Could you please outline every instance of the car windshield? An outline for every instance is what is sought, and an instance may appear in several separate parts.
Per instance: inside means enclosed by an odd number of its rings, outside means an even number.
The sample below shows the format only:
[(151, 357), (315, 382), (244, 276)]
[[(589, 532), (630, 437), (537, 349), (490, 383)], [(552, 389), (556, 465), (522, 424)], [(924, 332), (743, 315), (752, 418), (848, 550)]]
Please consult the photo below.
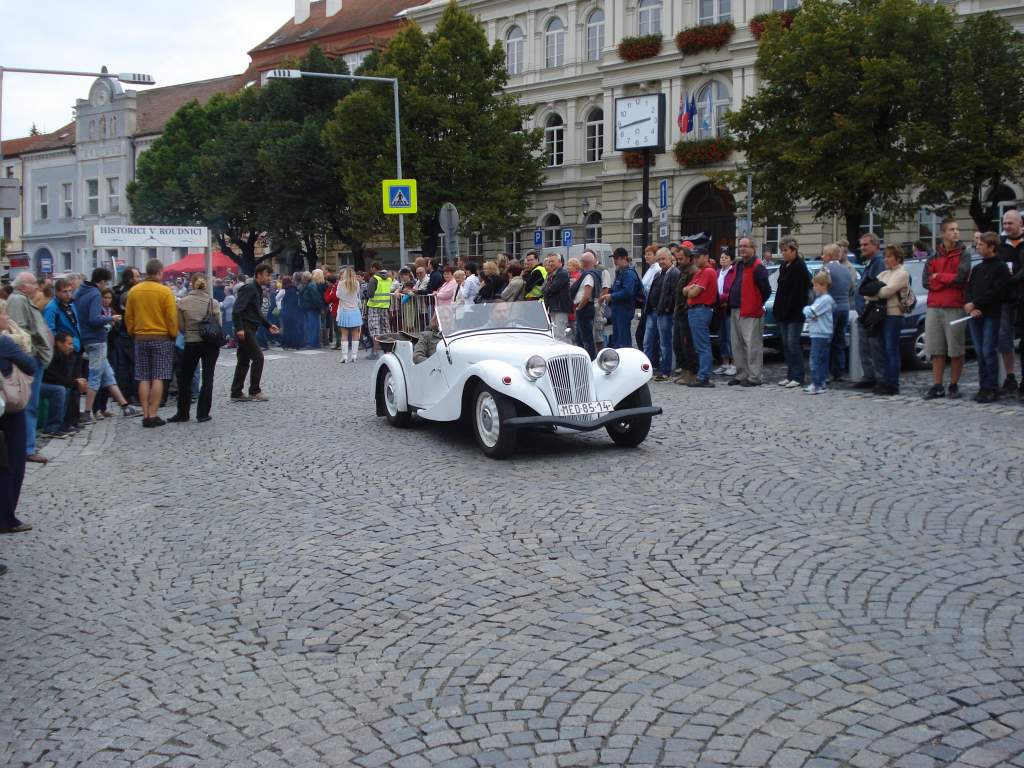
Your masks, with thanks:
[(441, 306), (436, 309), (439, 328), (444, 336), (451, 336), (474, 331), (509, 330), (522, 330), (549, 331), (548, 317), (542, 302), (536, 301), (517, 301), (515, 302), (498, 302), (467, 305)]

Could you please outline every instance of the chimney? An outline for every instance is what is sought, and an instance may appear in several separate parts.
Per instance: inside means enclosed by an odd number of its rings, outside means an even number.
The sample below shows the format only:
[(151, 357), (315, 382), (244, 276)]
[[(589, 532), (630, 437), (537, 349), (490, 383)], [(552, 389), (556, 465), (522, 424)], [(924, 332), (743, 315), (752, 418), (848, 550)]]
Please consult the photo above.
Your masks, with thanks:
[(342, 10), (342, 0), (326, 0), (326, 17), (329, 18)]
[(295, 8), (294, 23), (297, 25), (301, 24), (307, 20), (310, 16), (310, 0), (295, 0)]

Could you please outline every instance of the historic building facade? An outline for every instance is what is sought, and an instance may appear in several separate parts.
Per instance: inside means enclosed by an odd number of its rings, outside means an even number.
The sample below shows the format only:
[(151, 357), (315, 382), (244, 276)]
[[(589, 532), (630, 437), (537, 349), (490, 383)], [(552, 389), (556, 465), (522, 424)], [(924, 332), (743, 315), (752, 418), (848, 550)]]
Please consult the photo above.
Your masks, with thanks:
[[(460, 4), (476, 14), (491, 41), (502, 41), (506, 48), (509, 89), (534, 110), (532, 126), (543, 128), (547, 177), (523, 227), (510, 231), (501, 242), (489, 242), (470, 232), (465, 249), (477, 255), (502, 249), (519, 254), (532, 245), (539, 229), (544, 247), (559, 244), (562, 231), (572, 229), (574, 242), (597, 241), (630, 247), (638, 258), (641, 240), (642, 168), (629, 166), (637, 160), (614, 150), (613, 106), (617, 97), (662, 92), (666, 97), (666, 150), (651, 167), (651, 241), (673, 240), (704, 232), (716, 247), (734, 245), (736, 234), (745, 225), (745, 202), (713, 186), (707, 172), (732, 167), (741, 159), (735, 152), (725, 161), (698, 168), (680, 166), (671, 151), (677, 142), (716, 138), (725, 134), (723, 116), (759, 88), (755, 67), (757, 42), (751, 22), (757, 14), (795, 9), (800, 0), (588, 0), (548, 3), (535, 0), (464, 0)], [(873, 231), (893, 242), (938, 238), (936, 216), (923, 210), (919, 221), (886, 222), (873, 213), (862, 223), (862, 231)], [(683, 56), (674, 42), (677, 32), (728, 22), (736, 28), (721, 47)], [(798, 212), (799, 238), (805, 253), (816, 253), (823, 244), (843, 236), (844, 224), (837, 220), (817, 221), (806, 207)], [(962, 0), (951, 3), (961, 15), (997, 9), (1019, 29), (1024, 29), (1024, 7), (1007, 0)], [(623, 39), (662, 34), (659, 54), (629, 61), (618, 50)], [(437, 24), (447, 0), (434, 0), (404, 13), (429, 31)], [(775, 222), (754, 222), (754, 239), (774, 249), (788, 230)], [(693, 97), (697, 108), (695, 131), (682, 135), (676, 119), (682, 101)], [(1024, 190), (1011, 185), (996, 192), (1005, 208), (1024, 198)], [(661, 212), (658, 193), (663, 180), (668, 185), (667, 208)], [(661, 220), (667, 223), (667, 236), (658, 231)], [(967, 214), (963, 212), (966, 229), (974, 229)]]

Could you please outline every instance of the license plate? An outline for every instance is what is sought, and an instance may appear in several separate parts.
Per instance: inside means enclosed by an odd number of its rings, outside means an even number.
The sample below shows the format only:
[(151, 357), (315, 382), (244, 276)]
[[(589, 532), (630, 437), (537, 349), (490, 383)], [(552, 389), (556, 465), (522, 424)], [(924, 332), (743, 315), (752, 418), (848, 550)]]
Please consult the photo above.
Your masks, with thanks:
[(576, 416), (607, 413), (613, 410), (613, 406), (611, 401), (605, 400), (591, 402), (567, 404), (560, 404), (558, 407), (560, 416)]

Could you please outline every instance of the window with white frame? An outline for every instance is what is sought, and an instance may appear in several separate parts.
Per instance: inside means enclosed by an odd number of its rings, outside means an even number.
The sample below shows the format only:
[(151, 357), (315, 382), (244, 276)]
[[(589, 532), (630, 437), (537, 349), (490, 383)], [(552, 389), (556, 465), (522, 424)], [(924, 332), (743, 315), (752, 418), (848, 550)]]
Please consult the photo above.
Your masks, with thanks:
[[(635, 260), (642, 257), (644, 245), (643, 215), (644, 210), (643, 206), (639, 206), (634, 210), (631, 229), (632, 239), (632, 258)], [(647, 212), (648, 222), (647, 226), (648, 238), (647, 238), (649, 244), (651, 241), (651, 234), (653, 227), (653, 223), (650, 209), (648, 207)]]
[(483, 240), (482, 233), (478, 232), (472, 232), (468, 238), (468, 249), (470, 256), (477, 258), (481, 257), (483, 252)]
[(513, 230), (506, 236), (504, 246), (504, 251), (517, 259), (521, 248), (521, 232), (518, 230)]
[(98, 179), (88, 179), (86, 182), (86, 196), (87, 210), (88, 214), (95, 215), (99, 215), (99, 184)]
[(662, 5), (661, 0), (640, 0), (637, 7), (637, 23), (638, 35), (643, 36), (661, 34), (661, 13)]
[(772, 11), (781, 11), (794, 10), (800, 7), (800, 0), (772, 0)]
[(884, 230), (885, 224), (884, 219), (881, 213), (870, 209), (861, 220), (859, 230), (861, 235), (866, 234), (870, 232), (875, 234), (880, 240), (884, 240)]
[(555, 167), (562, 166), (564, 162), (564, 124), (562, 119), (558, 114), (553, 114), (547, 119), (544, 135), (546, 163), (548, 167)]
[(346, 54), (341, 57), (346, 64), (350, 73), (354, 73), (363, 63), (370, 53), (370, 49), (358, 52)]
[(604, 119), (603, 110), (599, 108), (592, 109), (587, 117), (586, 128), (586, 162), (597, 162), (602, 159), (604, 150)]
[(555, 214), (549, 214), (544, 218), (542, 226), (544, 233), (544, 248), (554, 248), (560, 246), (561, 240), (560, 232), (561, 222), (559, 217)]
[(42, 185), (37, 188), (37, 218), (40, 220), (44, 220), (48, 219), (48, 186)]
[(524, 34), (522, 29), (517, 25), (510, 28), (506, 34), (505, 40), (506, 48), (506, 67), (508, 74), (513, 75), (521, 74), (524, 67)]
[(730, 111), (731, 103), (731, 95), (729, 89), (724, 83), (717, 81), (712, 81), (699, 90), (696, 98), (697, 114), (697, 139), (705, 139), (723, 136), (727, 133), (724, 117)]
[(935, 211), (928, 208), (920, 208), (918, 215), (918, 221), (919, 227), (918, 238), (924, 242), (929, 252), (935, 252), (938, 242), (942, 240), (941, 231), (942, 217), (938, 215)]
[(788, 227), (778, 222), (773, 222), (769, 221), (765, 227), (763, 245), (763, 249), (770, 249), (772, 254), (777, 254), (780, 252), (779, 245), (782, 239), (788, 235), (789, 231)]
[(72, 270), (72, 252), (68, 251), (61, 251), (61, 256), (62, 271), (68, 272)]
[(588, 214), (585, 220), (585, 239), (586, 243), (598, 243), (603, 242), (602, 213), (594, 211)]
[(73, 218), (73, 187), (72, 183), (64, 183), (62, 186), (62, 218), (67, 219)]
[(702, 25), (725, 22), (731, 20), (731, 0), (699, 0), (698, 15), (698, 23)]
[(107, 211), (110, 213), (118, 213), (120, 210), (120, 186), (118, 177), (107, 177), (107, 190), (108, 202)]
[(551, 68), (558, 67), (564, 65), (566, 28), (564, 23), (558, 16), (549, 21), (545, 30), (544, 40), (545, 46), (545, 68)]
[(605, 14), (602, 8), (597, 8), (587, 17), (586, 26), (586, 61), (599, 61), (601, 57), (604, 46), (605, 32)]

